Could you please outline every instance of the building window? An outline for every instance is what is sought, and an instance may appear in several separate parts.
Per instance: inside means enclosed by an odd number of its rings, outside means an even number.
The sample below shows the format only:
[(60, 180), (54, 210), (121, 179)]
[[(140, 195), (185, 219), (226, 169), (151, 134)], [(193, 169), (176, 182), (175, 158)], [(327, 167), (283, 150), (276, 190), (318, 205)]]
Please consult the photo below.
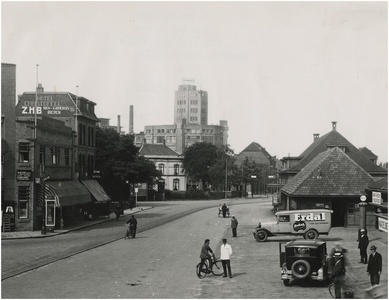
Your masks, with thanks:
[(59, 164), (60, 155), (60, 151), (58, 147), (51, 147), (51, 154), (52, 160), (52, 164), (56, 165)]
[(66, 148), (64, 152), (65, 160), (65, 165), (70, 165), (70, 152), (69, 148)]
[(43, 144), (43, 147), (41, 144), (40, 149), (40, 162), (41, 166), (43, 164), (44, 166), (45, 162), (45, 152), (46, 148)]
[(19, 218), (28, 218), (28, 202), (30, 194), (29, 186), (19, 186), (18, 189), (18, 210)]
[(348, 203), (348, 213), (350, 214), (354, 214), (355, 212), (354, 207), (354, 203)]
[(178, 189), (179, 191), (179, 179), (173, 179), (173, 190), (177, 191)]
[(19, 143), (19, 162), (26, 163), (30, 162), (29, 161), (29, 143)]
[(158, 166), (159, 172), (160, 170), (163, 175), (164, 173), (164, 164), (159, 164)]
[(174, 175), (178, 175), (179, 171), (179, 164), (175, 164), (174, 167)]

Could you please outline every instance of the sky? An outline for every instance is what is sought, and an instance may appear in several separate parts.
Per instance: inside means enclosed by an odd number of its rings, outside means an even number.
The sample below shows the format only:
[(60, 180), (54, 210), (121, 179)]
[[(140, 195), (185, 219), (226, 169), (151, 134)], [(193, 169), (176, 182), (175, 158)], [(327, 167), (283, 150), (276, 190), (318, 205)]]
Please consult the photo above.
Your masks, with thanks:
[(313, 133), (322, 136), (332, 130), (332, 122), (337, 121), (337, 131), (356, 147), (367, 147), (378, 156), (378, 162), (388, 162), (388, 2), (229, 2), (184, 1), (162, 2), (134, 1), (128, 2), (1, 2), (1, 62), (16, 64), (16, 94), (35, 90), (37, 79), (46, 91), (69, 92), (82, 96), (96, 103), (96, 115), (100, 118), (110, 118), (110, 125), (117, 125), (117, 116), (120, 115), (122, 130), (129, 133), (129, 106), (134, 105), (134, 132), (139, 133), (147, 125), (166, 125), (174, 123), (174, 96), (184, 79), (193, 79), (197, 88), (208, 92), (208, 123), (218, 125), (220, 120), (227, 120), (229, 128), (228, 143), (237, 155), (252, 142), (258, 143), (276, 158), (300, 155), (313, 141)]

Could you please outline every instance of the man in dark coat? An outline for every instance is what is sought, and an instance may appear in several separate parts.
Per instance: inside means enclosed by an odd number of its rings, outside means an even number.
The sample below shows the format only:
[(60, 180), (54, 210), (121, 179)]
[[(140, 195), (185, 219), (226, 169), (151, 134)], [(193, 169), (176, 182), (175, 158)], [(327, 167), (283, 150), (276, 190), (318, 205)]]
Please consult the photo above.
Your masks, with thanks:
[(367, 263), (367, 248), (369, 243), (369, 239), (366, 233), (366, 231), (365, 229), (361, 229), (360, 232), (360, 236), (358, 242), (358, 247), (360, 250), (360, 254), (361, 258), (360, 263), (368, 264)]
[(233, 237), (237, 237), (237, 232), (238, 220), (234, 217), (236, 216), (232, 216), (231, 222), (232, 234)]
[(227, 217), (226, 216), (227, 211), (228, 209), (225, 203), (224, 203), (222, 207), (223, 218)]
[(137, 224), (137, 221), (134, 216), (135, 215), (130, 216), (132, 217), (125, 223), (129, 225), (130, 234), (131, 234), (134, 239), (136, 235)]
[(380, 253), (376, 252), (377, 247), (374, 245), (370, 246), (371, 253), (369, 257), (367, 269), (368, 276), (370, 276), (371, 285), (374, 286), (374, 285), (378, 285), (380, 281), (380, 277), (382, 270), (382, 257)]
[(335, 260), (335, 264), (330, 278), (334, 280), (335, 292), (335, 298), (341, 298), (341, 291), (344, 280), (344, 276), (346, 271), (345, 268), (344, 264), (343, 255), (341, 252), (335, 252), (333, 256)]

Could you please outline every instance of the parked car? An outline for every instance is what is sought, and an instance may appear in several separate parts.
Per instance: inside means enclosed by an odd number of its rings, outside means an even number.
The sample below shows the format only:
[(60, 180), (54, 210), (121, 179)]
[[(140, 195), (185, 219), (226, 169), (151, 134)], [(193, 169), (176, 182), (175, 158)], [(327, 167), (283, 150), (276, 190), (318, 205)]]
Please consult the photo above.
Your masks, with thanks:
[(311, 241), (311, 240), (295, 240), (285, 243), (279, 243), (281, 278), (285, 286), (289, 285), (291, 280), (294, 279), (310, 281), (319, 281), (324, 287), (329, 277), (329, 273), (326, 242), (318, 240)]
[(313, 209), (311, 210), (302, 210), (282, 211), (275, 213), (276, 217), (276, 221), (270, 222), (260, 222), (253, 232), (254, 237), (258, 242), (262, 242), (266, 241), (268, 237), (278, 235), (297, 235), (302, 236), (306, 239), (316, 239), (320, 235), (328, 235), (331, 228), (331, 216), (332, 210), (324, 209)]

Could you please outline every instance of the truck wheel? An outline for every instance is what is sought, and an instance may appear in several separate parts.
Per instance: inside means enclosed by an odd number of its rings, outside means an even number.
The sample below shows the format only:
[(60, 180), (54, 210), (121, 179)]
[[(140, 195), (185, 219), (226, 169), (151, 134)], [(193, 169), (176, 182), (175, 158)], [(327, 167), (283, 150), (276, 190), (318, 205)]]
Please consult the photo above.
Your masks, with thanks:
[(290, 282), (290, 280), (289, 279), (285, 279), (284, 281), (283, 279), (284, 286), (289, 286)]
[(259, 230), (255, 235), (255, 237), (258, 242), (262, 242), (266, 241), (268, 236), (267, 232), (263, 230)]
[(299, 279), (305, 279), (309, 275), (311, 270), (311, 266), (307, 261), (303, 260), (297, 260), (292, 264), (292, 268), (291, 266), (293, 276)]
[(306, 239), (317, 239), (318, 235), (317, 231), (310, 229), (312, 230), (308, 230), (305, 235)]

